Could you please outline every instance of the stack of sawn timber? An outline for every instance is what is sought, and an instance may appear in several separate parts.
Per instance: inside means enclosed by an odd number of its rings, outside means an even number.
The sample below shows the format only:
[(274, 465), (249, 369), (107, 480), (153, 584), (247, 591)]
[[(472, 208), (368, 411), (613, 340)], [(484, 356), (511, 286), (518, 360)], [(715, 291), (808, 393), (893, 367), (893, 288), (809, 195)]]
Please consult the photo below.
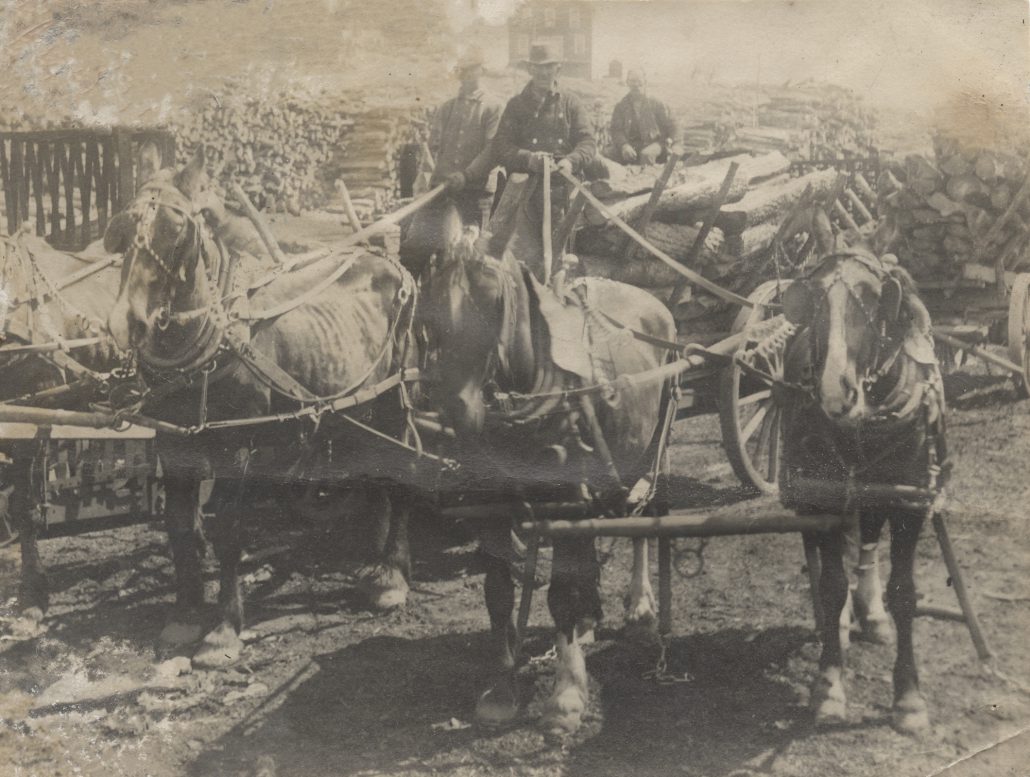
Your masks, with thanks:
[[(733, 292), (748, 293), (769, 273), (765, 259), (780, 226), (807, 190), (817, 197), (833, 190), (839, 174), (834, 170), (817, 171), (798, 178), (789, 178), (790, 163), (782, 154), (775, 152), (759, 156), (741, 155), (715, 160), (693, 167), (678, 166), (656, 204), (651, 221), (643, 228), (643, 236), (653, 245), (681, 263), (688, 264), (688, 256), (706, 218), (710, 214), (732, 163), (739, 165), (726, 198), (696, 259), (689, 268)], [(681, 328), (693, 332), (724, 331), (726, 315), (736, 308), (704, 290), (688, 287), (674, 301), (671, 296), (683, 277), (666, 264), (626, 240), (623, 232), (596, 208), (586, 208), (587, 225), (577, 236), (576, 249), (583, 271), (645, 288), (671, 305)], [(606, 204), (610, 212), (636, 228), (662, 166), (628, 169), (609, 164), (609, 179), (594, 184), (595, 192)]]
[(889, 167), (881, 176), (880, 187), (884, 211), (896, 224), (899, 233), (892, 248), (902, 264), (919, 280), (943, 280), (960, 276), (978, 277), (974, 264), (994, 268), (1000, 263), (1008, 270), (1016, 270), (1028, 263), (1025, 250), (1030, 237), (1030, 168), (1025, 160), (1012, 153), (975, 147), (944, 137), (935, 138), (935, 159), (913, 154)]

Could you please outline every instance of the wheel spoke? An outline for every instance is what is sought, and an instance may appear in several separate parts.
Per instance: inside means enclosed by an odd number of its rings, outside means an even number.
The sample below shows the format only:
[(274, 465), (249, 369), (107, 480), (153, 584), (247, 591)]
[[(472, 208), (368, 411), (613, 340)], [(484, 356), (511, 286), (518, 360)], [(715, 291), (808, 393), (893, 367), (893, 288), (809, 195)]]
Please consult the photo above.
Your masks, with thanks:
[(747, 423), (742, 430), (741, 436), (743, 441), (746, 443), (760, 426), (769, 409), (769, 405), (760, 406), (752, 418)]
[(774, 482), (778, 479), (778, 475), (780, 451), (780, 409), (776, 407), (770, 415), (770, 435), (768, 453), (767, 482)]
[(763, 401), (763, 400), (770, 399), (772, 395), (771, 389), (758, 391), (753, 393), (739, 398), (738, 403), (741, 406)]

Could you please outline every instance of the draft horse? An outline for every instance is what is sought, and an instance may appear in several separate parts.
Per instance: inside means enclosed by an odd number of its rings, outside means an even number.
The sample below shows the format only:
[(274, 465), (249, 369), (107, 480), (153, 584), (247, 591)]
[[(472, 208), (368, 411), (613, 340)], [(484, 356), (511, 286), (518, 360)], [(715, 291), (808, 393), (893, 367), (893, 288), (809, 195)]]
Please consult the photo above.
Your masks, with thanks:
[[(159, 432), (157, 445), (164, 476), (167, 526), (176, 573), (176, 607), (161, 637), (166, 645), (181, 646), (194, 642), (202, 633), (199, 616), (204, 597), (200, 563), (204, 545), (198, 494), (201, 480), (214, 475), (215, 482), (207, 508), (214, 514), (211, 539), (220, 567), (219, 620), (193, 657), (198, 666), (223, 666), (239, 657), (244, 616), (239, 576), (242, 496), (255, 477), (277, 479), (310, 476), (312, 470), (362, 485), (371, 526), (369, 542), (372, 558), (362, 584), (375, 606), (386, 608), (403, 604), (408, 588), (409, 565), (407, 527), (412, 496), (407, 486), (411, 459), (368, 429), (399, 440), (407, 427), (407, 412), (396, 388), (346, 411), (282, 424), (246, 425), (246, 421), (348, 396), (383, 384), (416, 357), (409, 332), (415, 293), (411, 276), (392, 260), (361, 250), (280, 275), (271, 282), (233, 293), (233, 269), (220, 242), (214, 239), (204, 214), (210, 200), (202, 148), (182, 170), (161, 170), (143, 186), (131, 207), (110, 222), (104, 238), (107, 250), (124, 254), (120, 286), (108, 319), (111, 335), (122, 349), (133, 349), (147, 386), (142, 402), (146, 415), (184, 426), (239, 418), (245, 425), (198, 432), (185, 438)], [(227, 309), (229, 297), (245, 302), (242, 315)], [(264, 449), (276, 452), (265, 465), (251, 453)]]
[[(946, 462), (944, 393), (930, 333), (930, 318), (911, 278), (889, 254), (881, 259), (861, 248), (830, 253), (788, 288), (783, 295), (783, 315), (797, 328), (785, 351), (783, 383), (775, 389), (784, 409), (784, 460), (781, 475), (781, 501), (800, 512), (827, 512), (828, 507), (854, 516), (848, 495), (862, 484), (937, 488)], [(862, 546), (874, 547), (885, 524), (889, 524), (891, 569), (885, 597), (897, 631), (897, 654), (894, 669), (893, 723), (904, 733), (919, 733), (928, 727), (928, 710), (919, 688), (912, 633), (916, 604), (913, 557), (928, 505), (894, 501), (878, 506), (856, 508)], [(805, 544), (818, 547), (821, 558), (820, 598), (822, 651), (811, 701), (817, 723), (843, 721), (846, 711), (842, 641), (838, 623), (849, 589), (842, 561), (843, 533), (806, 535)]]
[[(466, 476), (465, 489), (523, 501), (584, 501), (599, 511), (620, 514), (627, 508), (627, 493), (646, 473), (656, 472), (658, 441), (663, 432), (668, 387), (660, 381), (623, 382), (618, 379), (658, 368), (668, 360), (668, 350), (655, 342), (676, 340), (673, 317), (659, 300), (637, 288), (593, 277), (570, 284), (567, 291), (579, 301), (568, 308), (507, 251), (500, 259), (485, 255), (478, 246), (476, 227), (461, 229), (459, 220), (444, 210), (451, 228), (444, 250), (437, 253), (423, 296), (430, 345), (439, 351), (437, 401), (458, 439), (458, 456)], [(593, 538), (555, 538), (548, 605), (556, 626), (557, 667), (555, 683), (542, 723), (558, 733), (577, 730), (588, 698), (587, 674), (578, 632), (600, 617), (599, 566)], [(490, 678), (475, 707), (478, 722), (497, 725), (512, 720), (518, 711), (514, 679), (514, 586), (510, 567), (511, 527), (506, 520), (484, 521), (480, 531), (486, 559), (485, 598), (491, 626)], [(653, 621), (654, 605), (646, 570), (646, 544), (638, 543), (630, 614)], [(610, 380), (611, 392), (576, 395), (574, 389)], [(654, 339), (644, 343), (611, 324), (611, 320)], [(659, 496), (651, 510), (662, 510)], [(570, 322), (562, 325), (564, 310)]]

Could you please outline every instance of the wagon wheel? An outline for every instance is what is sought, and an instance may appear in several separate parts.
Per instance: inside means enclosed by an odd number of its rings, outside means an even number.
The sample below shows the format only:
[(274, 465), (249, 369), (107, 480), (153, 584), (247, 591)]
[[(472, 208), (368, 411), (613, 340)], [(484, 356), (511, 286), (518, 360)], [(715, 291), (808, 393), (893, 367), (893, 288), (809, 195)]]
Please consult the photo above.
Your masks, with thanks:
[(1030, 273), (1021, 273), (1016, 276), (1010, 295), (1008, 315), (1008, 349), (1010, 360), (1022, 367), (1021, 384), (1018, 388), (1023, 397), (1030, 395)]
[[(722, 371), (719, 384), (719, 414), (723, 445), (733, 470), (744, 486), (764, 495), (778, 492), (781, 440), (781, 409), (774, 403), (770, 385), (753, 374), (743, 372), (737, 363), (733, 363)], [(732, 332), (737, 333), (775, 315), (765, 305), (778, 298), (780, 281), (769, 281), (762, 284), (749, 295), (749, 299), (756, 303), (754, 307), (742, 309), (733, 323)]]

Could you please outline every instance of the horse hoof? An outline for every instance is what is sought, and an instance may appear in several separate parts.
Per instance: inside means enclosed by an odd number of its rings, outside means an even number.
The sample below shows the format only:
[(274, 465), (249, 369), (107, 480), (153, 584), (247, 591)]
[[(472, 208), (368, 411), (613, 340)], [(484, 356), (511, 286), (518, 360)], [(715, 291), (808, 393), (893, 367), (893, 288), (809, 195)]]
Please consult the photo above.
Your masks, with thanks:
[(202, 637), (202, 629), (199, 623), (173, 620), (167, 623), (158, 637), (159, 646), (163, 649), (175, 649), (194, 644)]
[(627, 617), (623, 629), (623, 638), (629, 642), (645, 644), (650, 644), (656, 641), (658, 636), (657, 624), (657, 620), (651, 613), (643, 617), (635, 618)]
[(227, 623), (223, 623), (205, 637), (199, 649), (192, 659), (193, 668), (206, 669), (215, 669), (233, 665), (239, 658), (243, 647), (243, 643), (232, 626)]
[(409, 587), (403, 575), (399, 570), (392, 568), (382, 568), (374, 572), (365, 575), (360, 582), (360, 587), (364, 592), (372, 608), (377, 610), (386, 611), (403, 607), (406, 603)]
[(585, 709), (585, 698), (581, 691), (574, 686), (570, 686), (555, 694), (548, 702), (542, 721), (542, 725), (548, 733), (555, 735), (566, 735), (574, 733), (581, 726), (583, 713)]
[(920, 736), (929, 730), (930, 726), (927, 706), (923, 698), (917, 693), (912, 693), (895, 702), (892, 713), (892, 719), (893, 727), (900, 733), (910, 736)]
[(884, 645), (890, 645), (893, 641), (893, 634), (889, 620), (886, 618), (863, 621), (861, 625), (861, 632), (862, 640), (873, 644)]
[(847, 721), (846, 698), (842, 684), (839, 679), (829, 678), (823, 675), (816, 682), (811, 692), (810, 702), (814, 715), (814, 721), (817, 726), (839, 725)]
[(496, 727), (508, 724), (516, 717), (518, 709), (514, 693), (510, 683), (506, 682), (499, 682), (490, 688), (481, 695), (476, 705), (475, 718), (477, 724), (488, 727)]

